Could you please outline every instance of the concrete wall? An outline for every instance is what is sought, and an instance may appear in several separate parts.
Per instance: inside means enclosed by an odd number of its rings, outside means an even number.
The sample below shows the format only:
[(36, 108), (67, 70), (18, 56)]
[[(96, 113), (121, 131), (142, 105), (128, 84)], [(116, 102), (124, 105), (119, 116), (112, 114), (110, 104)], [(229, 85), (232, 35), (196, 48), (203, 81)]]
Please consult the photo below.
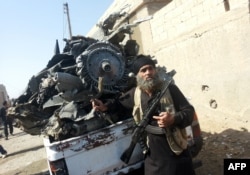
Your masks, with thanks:
[(141, 53), (154, 55), (157, 59), (160, 65), (165, 65), (169, 71), (173, 69), (177, 71), (175, 78), (176, 83), (187, 97), (191, 98), (191, 103), (194, 105), (199, 116), (233, 117), (249, 124), (250, 114), (250, 95), (248, 95), (248, 90), (250, 86), (250, 59), (249, 55), (250, 47), (250, 35), (249, 0), (143, 0), (129, 0), (125, 1), (119, 0), (115, 0), (103, 16), (104, 17), (120, 8), (126, 4), (130, 4), (129, 12), (131, 20), (151, 15), (153, 15), (153, 19), (147, 22), (141, 24), (135, 28), (134, 33), (131, 37), (139, 41)]

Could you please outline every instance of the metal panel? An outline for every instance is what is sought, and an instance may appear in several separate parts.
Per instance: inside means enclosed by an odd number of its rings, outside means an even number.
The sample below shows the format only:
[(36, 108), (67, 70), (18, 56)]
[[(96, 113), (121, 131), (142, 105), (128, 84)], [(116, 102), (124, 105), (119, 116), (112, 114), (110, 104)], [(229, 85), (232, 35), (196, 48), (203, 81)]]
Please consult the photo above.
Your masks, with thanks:
[(143, 159), (142, 152), (139, 145), (135, 148), (132, 157), (130, 161), (127, 165), (119, 159), (123, 151), (128, 147), (131, 140), (131, 135), (133, 128), (133, 119), (127, 119), (127, 120), (119, 122), (115, 124), (99, 130), (91, 132), (82, 136), (68, 139), (60, 142), (49, 144), (47, 139), (44, 141), (48, 157), (48, 161), (52, 161), (64, 158), (66, 162), (69, 174), (99, 175), (102, 174), (116, 174), (120, 172), (126, 173), (133, 169), (136, 169), (140, 167)]

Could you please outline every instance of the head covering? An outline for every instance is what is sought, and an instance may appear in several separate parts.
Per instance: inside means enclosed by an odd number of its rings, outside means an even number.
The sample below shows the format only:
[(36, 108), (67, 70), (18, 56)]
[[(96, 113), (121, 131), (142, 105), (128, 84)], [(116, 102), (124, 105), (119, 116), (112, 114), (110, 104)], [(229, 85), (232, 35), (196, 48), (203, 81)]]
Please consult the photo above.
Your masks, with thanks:
[(154, 60), (152, 60), (150, 56), (141, 55), (140, 54), (134, 62), (133, 67), (133, 72), (135, 75), (139, 72), (140, 68), (146, 65), (152, 65), (155, 69), (155, 64)]

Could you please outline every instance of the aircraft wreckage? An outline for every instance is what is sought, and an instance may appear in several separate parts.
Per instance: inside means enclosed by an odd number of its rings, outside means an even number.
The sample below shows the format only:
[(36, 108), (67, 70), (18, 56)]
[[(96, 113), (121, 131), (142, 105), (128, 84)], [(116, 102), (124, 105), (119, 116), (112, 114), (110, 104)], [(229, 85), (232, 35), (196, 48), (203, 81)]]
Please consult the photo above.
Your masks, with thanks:
[[(144, 21), (151, 19), (151, 16), (137, 21), (131, 24), (127, 23), (113, 29), (117, 20), (126, 17), (126, 13), (118, 12), (112, 14), (100, 24), (98, 26), (103, 39), (98, 39), (81, 36), (74, 36), (69, 39), (63, 39), (66, 43), (62, 53), (61, 54), (57, 42), (55, 54), (49, 61), (46, 67), (37, 74), (31, 78), (24, 93), (16, 99), (14, 105), (8, 109), (8, 115), (16, 118), (21, 129), (32, 135), (44, 135), (49, 136), (53, 141), (61, 140), (80, 135), (107, 126), (121, 120), (132, 116), (125, 111), (118, 111), (115, 113), (99, 113), (92, 110), (90, 99), (97, 98), (104, 100), (108, 98), (116, 98), (123, 92), (129, 89), (135, 85), (135, 79), (131, 74), (131, 66), (137, 55), (139, 46), (135, 40), (128, 39), (124, 45), (120, 44), (124, 42), (125, 36), (133, 32), (132, 28)], [(165, 67), (158, 67), (163, 77), (168, 77)]]

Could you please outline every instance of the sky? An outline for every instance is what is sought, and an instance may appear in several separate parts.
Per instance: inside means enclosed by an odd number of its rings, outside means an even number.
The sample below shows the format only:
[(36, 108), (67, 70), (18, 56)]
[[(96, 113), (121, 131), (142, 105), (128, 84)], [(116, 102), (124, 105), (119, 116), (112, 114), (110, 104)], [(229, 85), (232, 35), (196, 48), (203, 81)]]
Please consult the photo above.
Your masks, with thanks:
[(98, 23), (100, 18), (104, 13), (108, 7), (112, 4), (114, 0), (93, 0), (89, 1), (85, 0), (23, 0), (11, 0), (7, 1), (1, 1), (0, 8), (0, 84), (4, 84), (10, 99), (17, 98), (24, 93), (30, 79), (34, 75), (41, 71), (47, 64), (54, 54), (54, 51), (56, 40), (58, 40), (60, 51), (62, 51), (65, 45), (63, 38), (69, 38), (69, 33), (67, 17), (66, 13), (64, 11), (64, 5), (62, 4), (69, 3), (68, 4), (72, 35), (81, 35), (85, 36), (91, 29), (95, 25)]

